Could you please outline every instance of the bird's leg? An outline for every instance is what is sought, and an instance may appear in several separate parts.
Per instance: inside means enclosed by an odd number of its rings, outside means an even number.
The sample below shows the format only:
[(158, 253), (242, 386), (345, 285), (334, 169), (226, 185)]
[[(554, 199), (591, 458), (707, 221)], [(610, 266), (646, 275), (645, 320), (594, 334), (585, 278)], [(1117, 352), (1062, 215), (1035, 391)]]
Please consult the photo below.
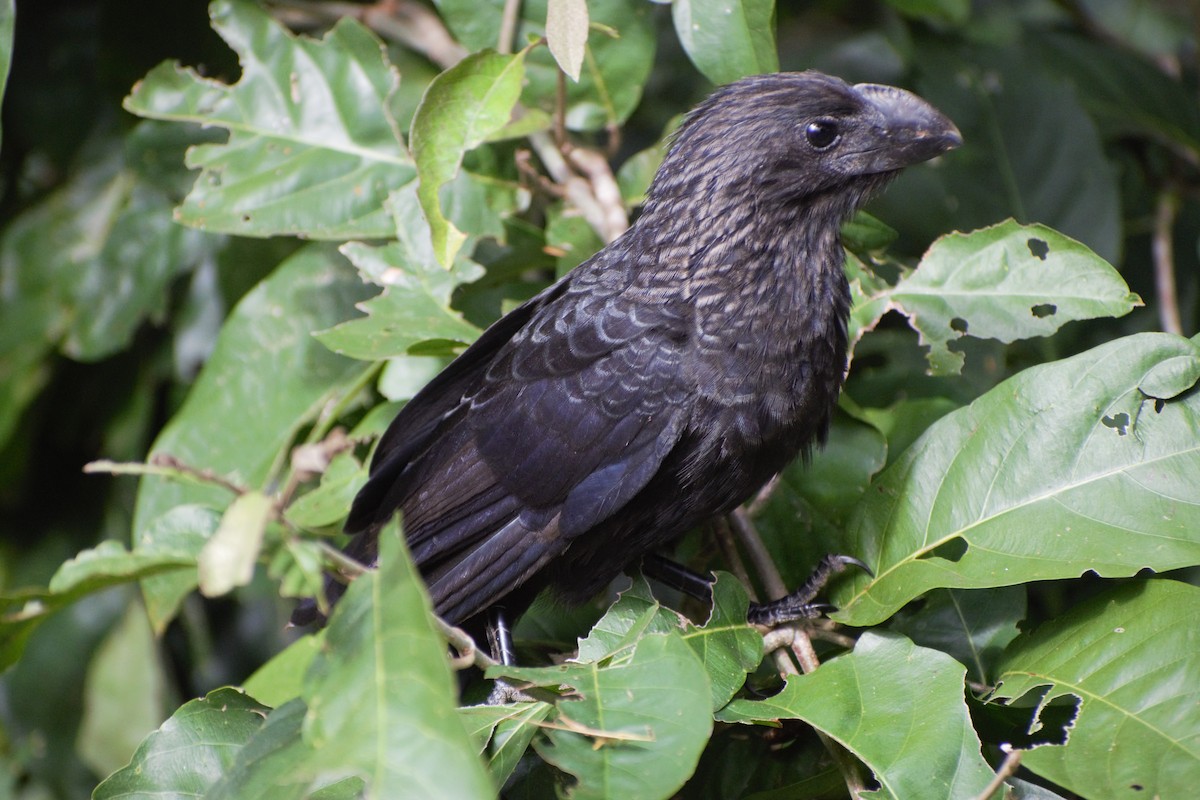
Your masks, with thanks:
[(711, 604), (713, 579), (709, 575), (705, 575), (690, 569), (679, 563), (656, 553), (650, 553), (643, 558), (642, 567), (644, 575), (699, 601)]
[[(873, 574), (867, 565), (858, 559), (841, 555), (826, 555), (800, 588), (782, 598), (765, 603), (751, 602), (747, 614), (747, 622), (770, 627), (788, 622), (815, 618), (831, 610), (832, 606), (812, 602), (832, 577), (851, 565), (861, 568), (869, 574)], [(712, 603), (712, 579), (658, 554), (648, 554), (643, 561), (643, 571), (645, 575), (700, 601)]]
[(812, 602), (832, 577), (840, 573), (848, 566), (855, 566), (863, 570), (869, 575), (873, 575), (872, 571), (863, 561), (850, 556), (830, 554), (824, 557), (801, 587), (782, 598), (765, 603), (751, 603), (746, 620), (751, 624), (769, 627), (805, 619), (812, 619), (829, 612), (833, 607), (827, 604)]
[[(504, 666), (515, 666), (515, 655), (511, 635), (511, 630), (504, 607), (494, 606), (488, 610), (487, 633), (492, 657)], [(494, 680), (494, 686), (486, 701), (487, 705), (502, 705), (517, 702), (526, 702), (534, 699), (501, 678)]]
[(505, 666), (513, 666), (515, 662), (515, 656), (511, 636), (511, 631), (504, 608), (500, 606), (493, 606), (488, 612), (487, 633), (492, 657), (501, 664)]

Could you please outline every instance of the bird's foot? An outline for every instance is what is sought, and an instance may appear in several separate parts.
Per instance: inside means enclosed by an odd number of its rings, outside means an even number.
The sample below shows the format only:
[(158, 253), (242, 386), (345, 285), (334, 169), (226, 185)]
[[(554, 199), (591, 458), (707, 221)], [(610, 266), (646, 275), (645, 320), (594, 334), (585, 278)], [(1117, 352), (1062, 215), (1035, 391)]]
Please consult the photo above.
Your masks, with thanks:
[(487, 699), (485, 704), (489, 706), (504, 705), (522, 702), (537, 702), (537, 698), (514, 686), (504, 679), (499, 678), (494, 681), (493, 688)]
[(812, 602), (831, 578), (840, 573), (848, 566), (855, 566), (874, 576), (872, 570), (862, 561), (854, 557), (842, 555), (826, 555), (802, 586), (784, 597), (765, 603), (751, 603), (747, 613), (747, 620), (750, 624), (771, 627), (787, 623), (820, 617), (836, 609), (830, 604)]

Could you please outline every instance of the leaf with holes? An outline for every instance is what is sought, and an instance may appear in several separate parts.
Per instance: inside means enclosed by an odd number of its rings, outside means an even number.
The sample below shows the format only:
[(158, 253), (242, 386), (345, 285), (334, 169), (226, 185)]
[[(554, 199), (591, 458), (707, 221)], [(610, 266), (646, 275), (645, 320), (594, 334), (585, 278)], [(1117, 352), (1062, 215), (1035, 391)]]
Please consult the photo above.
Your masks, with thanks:
[(1160, 571), (1200, 564), (1200, 394), (1193, 390), (1162, 402), (1147, 397), (1138, 386), (1159, 364), (1200, 353), (1200, 344), (1177, 336), (1147, 333), (1116, 340), (1071, 358), (1030, 368), (994, 388), (970, 405), (940, 418), (873, 482), (835, 551), (862, 557), (874, 570), (875, 578), (854, 575), (838, 584), (832, 598), (841, 621), (866, 626), (887, 618), (907, 602), (934, 587), (979, 588), (1077, 576), (1090, 570), (1106, 577), (1129, 576), (1144, 568)]
[(955, 800), (978, 795), (993, 776), (984, 759), (964, 701), (965, 669), (946, 654), (917, 646), (897, 634), (866, 633), (860, 638), (853, 652), (834, 658), (809, 675), (791, 676), (782, 692), (764, 701), (734, 700), (717, 714), (718, 721), (738, 723), (771, 723), (783, 719), (801, 719), (837, 740), (870, 767), (887, 794), (882, 797)]
[(150, 72), (125, 100), (124, 108), (139, 116), (225, 128), (230, 132), (227, 143), (193, 146), (186, 163), (203, 171), (177, 213), (178, 220), (195, 228), (253, 236), (295, 234), (319, 240), (390, 236), (393, 228), (383, 203), (390, 192), (415, 180), (416, 172), (396, 125), (397, 110), (393, 107), (400, 78), (387, 59), (383, 46), (365, 27), (346, 17), (320, 41), (294, 36), (248, 0), (215, 0), (210, 9), (214, 29), (238, 53), (243, 72), (237, 84), (227, 86), (179, 65), (165, 62)]
[(1079, 700), (1079, 712), (1064, 747), (1038, 747), (1025, 754), (1022, 766), (1047, 779), (1090, 798), (1190, 797), (1200, 782), (1200, 629), (1194, 623), (1200, 612), (1200, 588), (1163, 578), (1125, 584), (1094, 598), (1013, 642), (1000, 665), (1000, 685), (991, 699), (1013, 701), (1033, 693), (1038, 714), (1056, 698), (1067, 696)]
[(1138, 295), (1131, 293), (1119, 273), (1087, 247), (1043, 225), (1020, 225), (1012, 220), (968, 234), (954, 233), (941, 237), (930, 248), (914, 271), (904, 276), (888, 294), (891, 306), (907, 314), (922, 343), (930, 347), (928, 356), (932, 374), (951, 374), (960, 371), (964, 356), (947, 348), (948, 342), (965, 334), (1009, 343), (1018, 339), (1049, 335), (1067, 322), (1104, 316), (1119, 317), (1142, 304)]

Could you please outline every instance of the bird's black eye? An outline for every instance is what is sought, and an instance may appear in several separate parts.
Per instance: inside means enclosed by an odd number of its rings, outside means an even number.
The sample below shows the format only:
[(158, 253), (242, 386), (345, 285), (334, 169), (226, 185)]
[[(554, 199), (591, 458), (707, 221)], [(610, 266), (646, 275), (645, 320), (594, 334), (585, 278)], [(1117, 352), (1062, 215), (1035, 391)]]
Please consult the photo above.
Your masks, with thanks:
[(809, 144), (816, 150), (825, 150), (832, 146), (841, 137), (838, 125), (835, 121), (827, 119), (820, 119), (808, 123), (805, 129), (805, 137)]

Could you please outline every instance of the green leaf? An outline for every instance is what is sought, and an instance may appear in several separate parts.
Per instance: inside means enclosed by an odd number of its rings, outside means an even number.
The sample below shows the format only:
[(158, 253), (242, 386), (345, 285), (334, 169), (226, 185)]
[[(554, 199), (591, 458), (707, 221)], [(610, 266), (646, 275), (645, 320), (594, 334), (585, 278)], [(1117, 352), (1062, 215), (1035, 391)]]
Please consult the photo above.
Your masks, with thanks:
[(518, 704), (473, 706), (461, 707), (459, 711), (470, 733), (480, 745), (480, 751), (487, 759), (493, 783), (502, 787), (515, 769), (535, 736), (541, 729), (540, 723), (544, 721), (555, 708), (550, 704), (543, 702), (524, 702)]
[[(194, 566), (204, 545), (219, 527), (221, 514), (214, 509), (203, 505), (185, 503), (174, 507), (160, 516), (150, 521), (135, 542), (134, 554), (160, 555), (183, 554)], [(197, 570), (192, 569), (176, 574), (152, 575), (141, 580), (143, 599), (156, 633), (161, 635), (182, 599), (198, 584)]]
[(247, 739), (219, 780), (204, 793), (205, 800), (362, 800), (364, 785), (360, 778), (331, 774), (319, 775), (314, 763), (315, 750), (302, 738), (302, 729), (307, 710), (302, 701), (294, 700), (270, 712), (264, 724)]
[[(313, 339), (311, 332), (341, 320), (355, 301), (364, 298), (365, 288), (341, 258), (327, 248), (313, 245), (298, 251), (241, 300), (224, 325), (214, 351), (184, 403), (157, 438), (152, 453), (166, 453), (194, 467), (210, 469), (244, 485), (262, 487), (283, 463), (296, 432), (311, 421), (329, 400), (354, 389), (363, 365), (333, 354)], [(190, 502), (222, 509), (231, 501), (227, 490), (146, 477), (141, 482), (134, 518), (134, 539), (138, 550), (155, 547), (160, 533), (151, 527), (154, 520), (176, 506)], [(196, 575), (180, 574), (145, 583), (143, 589), (152, 621), (159, 632), (173, 615), (181, 598), (196, 585)], [(197, 555), (204, 540), (190, 539), (189, 544)]]
[[(567, 84), (565, 123), (572, 130), (598, 130), (624, 122), (638, 105), (654, 61), (656, 39), (651, 7), (642, 0), (587, 0), (588, 14), (592, 27), (615, 31), (615, 35), (594, 36), (588, 40), (579, 81)], [(473, 51), (496, 47), (506, 0), (436, 0), (436, 5), (457, 39)], [(527, 82), (520, 101), (527, 108), (553, 113), (557, 103), (558, 63), (547, 49), (538, 48), (530, 52), (526, 61)], [(549, 0), (527, 0), (521, 3), (514, 47), (545, 37)]]
[(1076, 36), (1032, 30), (1033, 40), (1040, 45), (1039, 53), (1051, 68), (1070, 81), (1084, 107), (1097, 121), (1108, 137), (1135, 135), (1179, 146), (1195, 155), (1200, 154), (1200, 109), (1184, 84), (1150, 61), (1122, 48), (1101, 45)]
[(697, 69), (716, 85), (725, 84), (746, 76), (779, 71), (779, 61), (776, 49), (774, 24), (775, 0), (674, 0), (671, 5), (675, 30), (684, 49)]
[(471, 55), (433, 80), (413, 118), (410, 142), (419, 177), (418, 197), (431, 231), (437, 261), (448, 269), (466, 238), (444, 214), (440, 194), (442, 186), (450, 182), (458, 174), (464, 154), (481, 144), (508, 123), (521, 91), (524, 74), (525, 50), (512, 56), (487, 51)]
[(311, 529), (332, 526), (346, 517), (353, 499), (367, 479), (367, 466), (358, 462), (351, 453), (343, 453), (334, 457), (328, 468), (321, 477), (320, 485), (299, 497), (288, 505), (284, 515), (292, 524)]
[(968, 590), (937, 590), (930, 592), (921, 608), (914, 613), (901, 613), (891, 622), (892, 629), (907, 636), (920, 646), (936, 649), (951, 655), (966, 667), (971, 680), (986, 685), (993, 684), (996, 676), (995, 665), (1006, 647), (1018, 634), (1018, 624), (1026, 617), (1025, 587), (1001, 587), (990, 589)]
[(300, 695), (307, 669), (325, 644), (324, 630), (299, 638), (260, 667), (242, 684), (243, 691), (260, 701), (277, 709)]
[(252, 578), (267, 525), (275, 517), (276, 509), (272, 498), (260, 492), (251, 491), (237, 497), (226, 510), (217, 529), (201, 550), (197, 562), (199, 588), (206, 597), (216, 597), (248, 584)]
[(970, 16), (971, 5), (970, 0), (887, 0), (888, 4), (904, 15), (924, 20), (960, 25), (968, 20)]
[(932, 165), (906, 170), (872, 210), (918, 242), (931, 241), (945, 231), (945, 220), (952, 219), (959, 230), (973, 230), (1012, 216), (1022, 223), (1039, 222), (1083, 243), (1112, 263), (1118, 263), (1123, 245), (1121, 199), (1115, 172), (1106, 156), (1098, 130), (1070, 86), (1042, 66), (1030, 48), (1015, 44), (1002, 48), (979, 44), (962, 50), (944, 40), (925, 36), (913, 42), (920, 95), (956, 122), (969, 145), (946, 155)]
[(0, 0), (0, 105), (3, 105), (3, 98), (11, 65), (12, 55), (13, 36), (15, 25), (15, 0)]
[[(216, 242), (200, 233), (182, 228), (172, 221), (167, 194), (141, 180), (139, 174), (126, 166), (118, 141), (105, 141), (95, 146), (87, 165), (55, 191), (8, 223), (0, 240), (0, 317), (5, 321), (0, 327), (0, 443), (7, 439), (25, 406), (36, 396), (49, 376), (48, 354), (56, 348), (77, 360), (96, 361), (127, 347), (147, 317), (162, 314), (167, 306), (167, 286), (179, 275), (191, 269), (211, 253)], [(144, 135), (146, 149), (156, 157), (168, 158), (175, 154), (165, 143)]]
[(303, 695), (309, 706), (303, 737), (315, 748), (314, 758), (321, 769), (355, 773), (366, 781), (370, 798), (488, 797), (495, 792), (456, 711), (454, 682), (447, 659), (445, 643), (433, 627), (429, 599), (393, 524), (380, 533), (380, 568), (357, 577), (335, 609), (326, 632), (326, 648), (315, 658), (306, 678)]
[(139, 746), (130, 764), (101, 782), (92, 796), (93, 800), (160, 800), (165, 797), (203, 796), (232, 765), (240, 747), (261, 727), (269, 709), (237, 690), (224, 688), (183, 705), (155, 732)]
[(342, 246), (342, 251), (365, 276), (384, 285), (383, 293), (360, 305), (368, 316), (350, 320), (316, 334), (316, 338), (333, 351), (357, 359), (376, 360), (407, 354), (416, 346), (433, 341), (440, 345), (439, 349), (453, 352), (455, 343), (460, 347), (478, 338), (479, 329), (467, 322), (460, 313), (450, 308), (450, 299), (455, 287), (477, 279), (483, 274), (482, 268), (473, 262), (461, 258), (448, 270), (429, 262), (413, 258), (401, 242), (374, 248), (357, 242)]
[(227, 85), (167, 62), (153, 69), (125, 100), (124, 107), (139, 116), (225, 128), (230, 132), (227, 143), (196, 146), (189, 153), (187, 166), (203, 170), (177, 214), (180, 222), (202, 229), (254, 236), (293, 234), (315, 239), (389, 236), (392, 227), (383, 202), (390, 192), (413, 181), (416, 173), (397, 128), (394, 101), (400, 78), (379, 42), (363, 25), (344, 17), (320, 42), (292, 35), (249, 0), (215, 0), (210, 7), (214, 30), (238, 53), (243, 72), (237, 84)]
[(722, 708), (745, 683), (747, 674), (753, 671), (763, 659), (763, 642), (761, 634), (746, 624), (749, 599), (745, 589), (735, 577), (727, 573), (719, 572), (713, 585), (713, 607), (709, 619), (700, 627), (687, 623), (683, 636), (704, 665), (710, 683), (713, 711)]
[(548, 47), (562, 70), (575, 81), (579, 81), (589, 30), (588, 8), (586, 0), (548, 0), (546, 23), (546, 35)]
[(1200, 589), (1174, 580), (1154, 579), (1128, 583), (1097, 596), (1013, 642), (1000, 665), (1001, 684), (992, 698), (1016, 700), (1030, 692), (1039, 693), (1038, 712), (1056, 697), (1074, 696), (1082, 702), (1065, 746), (1043, 746), (1026, 753), (1021, 764), (1038, 775), (1090, 798), (1157, 797), (1189, 797), (1200, 782), (1200, 747), (1196, 734), (1200, 727), (1200, 632), (1194, 623), (1200, 612)]
[(575, 800), (595, 798), (662, 798), (671, 796), (691, 775), (712, 731), (712, 720), (709, 709), (711, 693), (704, 670), (693, 649), (676, 633), (653, 633), (639, 639), (630, 658), (603, 667), (598, 663), (572, 664), (547, 668), (491, 668), (489, 677), (506, 676), (540, 685), (570, 685), (579, 696), (556, 704), (555, 725), (533, 743), (542, 758), (579, 780), (568, 795)]
[(784, 690), (766, 701), (734, 700), (716, 716), (719, 721), (747, 723), (799, 718), (832, 737), (869, 766), (889, 797), (956, 800), (977, 795), (989, 782), (993, 773), (984, 760), (964, 702), (964, 668), (944, 653), (915, 646), (901, 636), (868, 632), (859, 639), (854, 651), (828, 661), (810, 675), (789, 677)]
[(88, 765), (99, 774), (106, 775), (126, 765), (144, 737), (158, 727), (166, 713), (166, 677), (156, 641), (143, 609), (137, 602), (128, 606), (122, 619), (101, 644), (89, 665), (84, 690), (84, 711), (78, 737), (78, 751)]
[(1067, 322), (1104, 316), (1120, 317), (1141, 304), (1141, 299), (1130, 291), (1118, 272), (1083, 245), (1042, 225), (1020, 225), (1012, 220), (968, 234), (952, 233), (939, 238), (930, 248), (914, 271), (902, 277), (889, 294), (892, 306), (906, 314), (919, 334), (921, 343), (930, 347), (928, 356), (932, 374), (952, 374), (960, 371), (964, 355), (948, 350), (948, 342), (965, 334), (1010, 343), (1018, 339), (1049, 335)]
[(862, 557), (875, 571), (875, 579), (856, 576), (837, 585), (833, 600), (841, 609), (836, 616), (855, 625), (869, 625), (886, 618), (908, 601), (934, 587), (978, 588), (1077, 576), (1090, 569), (1103, 576), (1129, 576), (1146, 567), (1159, 571), (1200, 564), (1200, 445), (1194, 433), (1200, 425), (1200, 395), (1192, 392), (1158, 406), (1137, 388), (1145, 375), (1162, 361), (1200, 353), (1200, 346), (1186, 339), (1164, 334), (1141, 334), (1111, 342), (1071, 358), (1026, 369), (969, 405), (940, 419), (873, 483), (837, 551)]

